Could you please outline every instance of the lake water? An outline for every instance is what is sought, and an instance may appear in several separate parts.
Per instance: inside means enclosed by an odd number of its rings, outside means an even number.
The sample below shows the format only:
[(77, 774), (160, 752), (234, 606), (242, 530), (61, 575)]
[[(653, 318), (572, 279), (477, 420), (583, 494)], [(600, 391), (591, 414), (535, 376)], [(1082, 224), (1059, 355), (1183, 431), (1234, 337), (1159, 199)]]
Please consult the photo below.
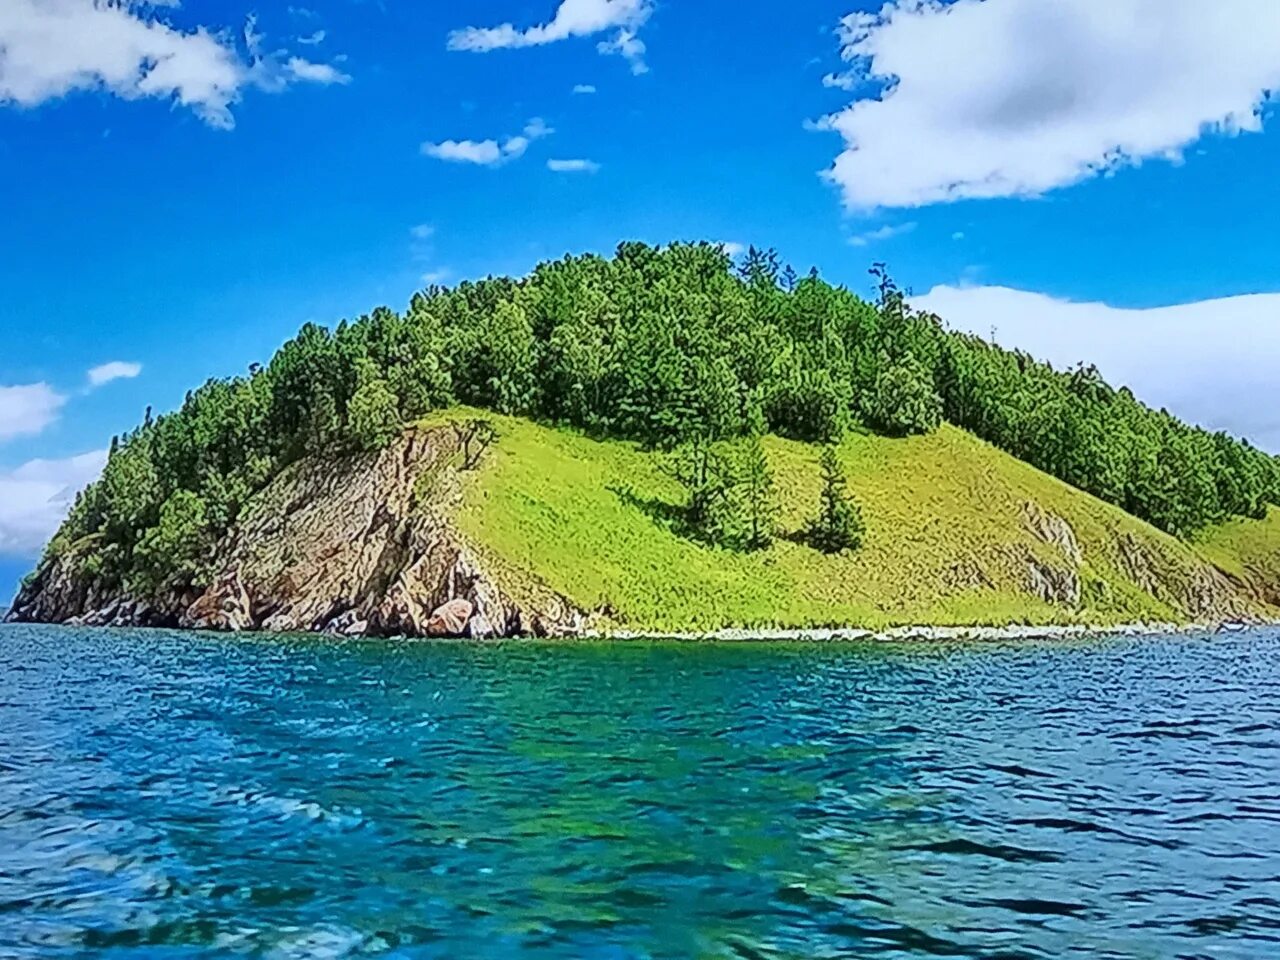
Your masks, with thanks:
[(1280, 633), (994, 645), (399, 644), (0, 627), (0, 957), (147, 957), (678, 958), (977, 957), (1280, 958)]

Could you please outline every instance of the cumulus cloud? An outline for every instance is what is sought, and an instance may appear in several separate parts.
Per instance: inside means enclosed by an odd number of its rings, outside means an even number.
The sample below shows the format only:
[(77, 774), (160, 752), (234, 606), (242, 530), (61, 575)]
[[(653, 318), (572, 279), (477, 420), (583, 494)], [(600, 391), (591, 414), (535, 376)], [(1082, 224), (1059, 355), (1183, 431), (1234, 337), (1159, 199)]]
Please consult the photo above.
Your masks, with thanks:
[(106, 460), (107, 450), (98, 450), (71, 458), (59, 460), (32, 460), (11, 471), (0, 471), (0, 555), (30, 556), (38, 552), (56, 530), (73, 502), (77, 492), (98, 477)]
[(0, 103), (29, 107), (82, 90), (103, 90), (125, 99), (158, 98), (189, 108), (213, 127), (230, 128), (235, 124), (230, 110), (247, 86), (279, 91), (294, 81), (333, 83), (343, 74), (332, 68), (276, 53), (265, 54), (256, 46), (262, 37), (252, 32), (252, 21), (245, 32), (246, 58), (225, 31), (202, 27), (181, 31), (159, 19), (150, 4), (88, 0), (5, 0), (0, 3)]
[(971, 198), (1032, 196), (1150, 158), (1174, 159), (1208, 132), (1231, 134), (1262, 129), (1261, 106), (1280, 83), (1280, 4), (1270, 0), (994, 0), (891, 0), (877, 13), (851, 13), (841, 24), (842, 54), (851, 69), (824, 82), (831, 87), (872, 83), (875, 92), (827, 118), (822, 126), (840, 132), (846, 147), (827, 173), (851, 208), (906, 207)]
[(92, 368), (86, 374), (91, 387), (97, 387), (118, 379), (130, 379), (138, 377), (142, 370), (142, 365), (136, 362), (112, 361)]
[(448, 38), (449, 50), (483, 53), (499, 49), (538, 46), (575, 37), (585, 37), (607, 31), (616, 31), (612, 37), (598, 43), (600, 53), (616, 53), (627, 59), (635, 73), (647, 72), (644, 61), (645, 45), (637, 36), (637, 31), (649, 18), (653, 9), (652, 0), (563, 0), (551, 21), (521, 30), (509, 22), (496, 27), (469, 27), (453, 31)]
[(574, 173), (595, 173), (601, 169), (601, 165), (594, 161), (586, 159), (548, 159), (547, 164), (548, 169), (555, 172)]
[(521, 134), (510, 136), (501, 141), (490, 139), (481, 141), (469, 140), (448, 140), (440, 142), (423, 142), (420, 148), (424, 155), (447, 162), (464, 163), (486, 166), (498, 166), (523, 156), (532, 142), (555, 133), (541, 118), (533, 118), (526, 125)]
[(0, 441), (41, 433), (55, 419), (67, 399), (45, 383), (11, 386), (0, 386)]
[(938, 314), (952, 327), (995, 339), (1002, 346), (1022, 349), (1061, 368), (1080, 362), (1095, 363), (1111, 383), (1129, 386), (1141, 400), (1155, 407), (1165, 407), (1186, 420), (1249, 438), (1259, 446), (1280, 454), (1280, 409), (1270, 402), (1280, 391), (1280, 294), (1247, 295), (1152, 309), (1120, 309), (1101, 303), (1071, 302), (1036, 293), (995, 286), (965, 287), (942, 285), (913, 300), (914, 305)]
[(888, 225), (850, 237), (848, 242), (852, 245), (858, 247), (864, 247), (877, 242), (890, 239), (910, 233), (916, 229), (918, 223), (912, 222), (907, 222), (899, 225)]
[(731, 241), (726, 241), (719, 244), (722, 251), (731, 258), (735, 258), (747, 252), (747, 246), (741, 242)]
[(577, 84), (572, 88), (572, 92), (576, 95), (591, 95), (596, 93), (597, 89), (594, 85), (588, 84)]
[(436, 159), (452, 162), (471, 163), (481, 165), (495, 165), (503, 159), (504, 155), (502, 149), (497, 141), (490, 139), (482, 141), (462, 140), (464, 141), (448, 140), (436, 143), (424, 142), (421, 146), (422, 153)]

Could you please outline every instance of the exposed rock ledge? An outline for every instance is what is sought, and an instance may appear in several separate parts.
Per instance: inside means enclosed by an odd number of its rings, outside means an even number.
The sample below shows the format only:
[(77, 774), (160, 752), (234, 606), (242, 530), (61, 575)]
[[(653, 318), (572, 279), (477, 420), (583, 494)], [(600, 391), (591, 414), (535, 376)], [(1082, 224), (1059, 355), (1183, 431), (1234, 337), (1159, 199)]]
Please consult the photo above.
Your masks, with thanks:
[[(216, 573), (203, 589), (172, 590), (159, 597), (143, 599), (124, 594), (84, 571), (75, 551), (42, 568), (16, 599), (9, 620), (108, 626), (160, 626), (228, 631), (327, 632), (346, 635), (405, 636), (464, 635), (475, 637), (581, 634), (589, 617), (558, 593), (522, 581), (518, 590), (459, 535), (448, 517), (459, 496), (459, 444), (451, 428), (411, 430), (380, 454), (344, 459), (315, 458), (293, 465), (252, 500), (235, 527), (216, 546), (212, 568)], [(432, 615), (451, 600), (463, 600), (435, 619)]]

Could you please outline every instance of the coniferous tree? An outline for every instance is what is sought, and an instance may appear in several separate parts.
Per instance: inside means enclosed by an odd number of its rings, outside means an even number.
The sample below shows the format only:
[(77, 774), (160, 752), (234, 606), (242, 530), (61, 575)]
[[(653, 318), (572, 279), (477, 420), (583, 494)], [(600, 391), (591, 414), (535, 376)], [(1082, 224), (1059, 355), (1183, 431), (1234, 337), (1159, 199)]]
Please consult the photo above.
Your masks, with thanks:
[(833, 554), (858, 548), (861, 544), (865, 529), (860, 508), (847, 491), (847, 482), (834, 444), (826, 444), (823, 448), (820, 460), (822, 475), (822, 487), (818, 514), (810, 523), (806, 532), (809, 543), (824, 553)]
[(744, 549), (753, 551), (767, 548), (773, 541), (776, 531), (778, 509), (773, 476), (760, 435), (753, 434), (738, 442), (735, 460), (735, 474), (731, 501), (738, 515), (736, 525), (742, 530), (736, 540)]

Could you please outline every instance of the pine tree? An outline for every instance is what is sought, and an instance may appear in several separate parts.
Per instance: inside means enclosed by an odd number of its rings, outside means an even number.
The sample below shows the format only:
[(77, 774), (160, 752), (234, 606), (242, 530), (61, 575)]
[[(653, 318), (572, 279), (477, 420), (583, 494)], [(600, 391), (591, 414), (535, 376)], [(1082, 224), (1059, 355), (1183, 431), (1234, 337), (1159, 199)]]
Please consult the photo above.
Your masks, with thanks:
[(740, 544), (747, 550), (765, 549), (772, 543), (776, 530), (777, 507), (773, 477), (763, 445), (758, 434), (739, 441), (736, 459), (736, 483), (733, 492), (737, 495), (733, 498), (738, 507), (741, 527)]
[(847, 492), (847, 484), (834, 444), (824, 445), (820, 461), (823, 478), (823, 485), (818, 516), (809, 524), (807, 537), (811, 545), (825, 553), (832, 554), (854, 549), (861, 545), (864, 532), (864, 525), (860, 508)]

